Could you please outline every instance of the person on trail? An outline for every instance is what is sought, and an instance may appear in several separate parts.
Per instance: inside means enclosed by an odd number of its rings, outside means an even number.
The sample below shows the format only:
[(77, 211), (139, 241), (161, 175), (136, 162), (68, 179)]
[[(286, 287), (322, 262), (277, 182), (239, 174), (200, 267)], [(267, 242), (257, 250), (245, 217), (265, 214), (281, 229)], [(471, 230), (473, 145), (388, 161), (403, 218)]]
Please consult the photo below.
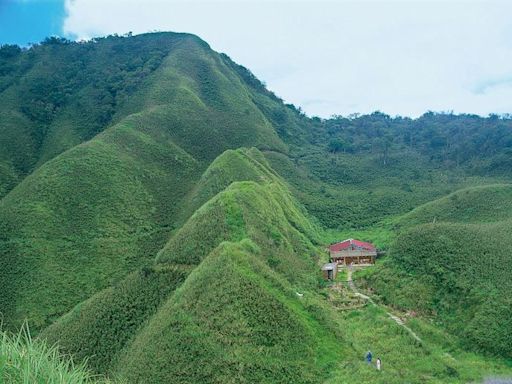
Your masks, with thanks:
[(371, 351), (368, 351), (365, 357), (367, 362), (367, 364), (371, 364), (372, 359), (372, 355)]
[(377, 358), (376, 362), (376, 366), (377, 370), (379, 370), (380, 372), (381, 368), (381, 361), (380, 357), (378, 358)]

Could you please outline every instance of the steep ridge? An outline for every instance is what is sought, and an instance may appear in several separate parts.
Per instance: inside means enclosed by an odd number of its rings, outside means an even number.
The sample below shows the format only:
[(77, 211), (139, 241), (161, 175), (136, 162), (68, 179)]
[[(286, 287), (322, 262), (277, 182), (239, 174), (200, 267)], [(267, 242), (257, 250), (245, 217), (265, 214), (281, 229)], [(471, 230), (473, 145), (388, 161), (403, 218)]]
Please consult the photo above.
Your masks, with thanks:
[(58, 344), (62, 353), (73, 356), (74, 361), (87, 362), (87, 366), (96, 373), (106, 373), (112, 370), (117, 360), (119, 354), (139, 331), (143, 324), (148, 321), (177, 287), (181, 285), (192, 269), (179, 266), (166, 265), (146, 267), (131, 273), (122, 280), (114, 285), (101, 291), (78, 305), (42, 332), (40, 338), (45, 339), (51, 344)]
[[(152, 319), (121, 358), (118, 368), (120, 374), (131, 382), (174, 382), (179, 383), (202, 382), (223, 383), (228, 382), (295, 383), (308, 383), (319, 382), (329, 364), (336, 360), (336, 347), (329, 335), (318, 321), (313, 319), (287, 282), (260, 260), (258, 247), (248, 239), (237, 243), (221, 243), (194, 271), (183, 285)], [(162, 351), (173, 358), (169, 359), (162, 356)]]
[[(106, 128), (114, 120), (120, 120), (124, 115), (118, 111), (125, 101), (134, 95), (160, 65), (163, 59), (183, 36), (176, 34), (156, 34), (127, 38), (114, 36), (104, 39), (96, 39), (90, 42), (77, 44), (51, 37), (41, 44), (33, 46), (29, 51), (13, 46), (4, 46), (0, 48), (0, 141), (1, 149), (0, 155), (0, 183), (6, 168), (18, 175), (20, 180), (38, 166), (62, 152), (92, 137)], [(6, 188), (0, 198), (11, 188)], [(14, 182), (6, 187), (14, 187)]]
[[(467, 353), (466, 348), (510, 357), (508, 284), (510, 191), (508, 175), (512, 119), (429, 114), (413, 120), (376, 113), (355, 118), (311, 119), (273, 95), (250, 71), (215, 52), (195, 35), (160, 33), (130, 37), (109, 37), (82, 44), (51, 40), (26, 52), (10, 47), (0, 49), (0, 101), (6, 105), (0, 117), (0, 171), (0, 312), (5, 328), (14, 330), (28, 317), (32, 330), (96, 372), (131, 382), (383, 382), (474, 382), (485, 372), (510, 372), (506, 360)], [(387, 260), (367, 278), (385, 302), (402, 309), (413, 309), (436, 322), (409, 324), (425, 343), (420, 345), (377, 308), (363, 307), (345, 311), (336, 307), (317, 266), (327, 236), (315, 220), (334, 230), (369, 229), (383, 221), (401, 233)], [(370, 347), (385, 354), (385, 370), (378, 373), (360, 359)], [(490, 186), (460, 191), (417, 209), (396, 222), (390, 218), (459, 188), (494, 183)], [(451, 333), (468, 342), (463, 348), (451, 341)], [(71, 63), (80, 63), (78, 73), (66, 74)], [(60, 71), (53, 85), (42, 81)], [(47, 99), (35, 88), (52, 91)], [(7, 67), (1, 62), (10, 49)], [(471, 143), (472, 151), (460, 152)]]
[(158, 249), (158, 242), (164, 240), (178, 203), (190, 187), (198, 166), (197, 161), (176, 146), (169, 143), (163, 145), (150, 136), (142, 133), (128, 122), (117, 126), (100, 137), (73, 149), (48, 162), (27, 178), (0, 202), (0, 249), (1, 261), (0, 284), (2, 291), (0, 296), (6, 324), (19, 323), (26, 317), (31, 318), (35, 329), (48, 324), (54, 318), (128, 272), (150, 261)]
[[(190, 219), (169, 241), (158, 256), (158, 262), (162, 263), (169, 262), (181, 264), (197, 264), (215, 248), (222, 241), (239, 241), (247, 237), (263, 248), (268, 249), (268, 261), (274, 268), (293, 279), (301, 275), (308, 276), (300, 270), (313, 271), (315, 265), (310, 257), (314, 251), (309, 245), (312, 239), (304, 235), (312, 228), (301, 211), (293, 207), (292, 197), (281, 187), (271, 184), (261, 185), (251, 181), (234, 183), (198, 210)], [(299, 257), (293, 256), (297, 253), (306, 255)]]
[[(52, 343), (58, 342), (64, 352), (72, 354), (79, 361), (87, 359), (89, 366), (97, 372), (118, 375), (132, 382), (146, 381), (157, 382), (195, 382), (208, 378), (214, 382), (224, 382), (229, 377), (250, 381), (267, 382), (318, 382), (317, 377), (326, 363), (336, 358), (336, 350), (325, 327), (301, 303), (296, 291), (313, 293), (318, 283), (315, 257), (316, 251), (308, 236), (313, 236), (315, 229), (279, 178), (264, 164), (257, 162), (264, 157), (255, 149), (224, 152), (200, 178), (205, 185), (214, 185), (221, 168), (228, 177), (223, 180), (228, 186), (205, 203), (170, 240), (159, 255), (157, 264), (130, 275), (119, 284), (99, 293), (78, 306), (43, 332), (42, 336)], [(243, 159), (240, 163), (225, 161), (234, 158)], [(256, 181), (238, 181), (247, 178)], [(255, 360), (255, 353), (262, 357)]]
[(6, 327), (17, 326), (27, 317), (32, 319), (34, 330), (40, 329), (84, 299), (152, 259), (175, 227), (175, 222), (182, 207), (182, 202), (211, 161), (226, 149), (250, 145), (284, 152), (286, 148), (268, 121), (251, 100), (248, 89), (237, 74), (227, 66), (221, 57), (194, 35), (169, 35), (174, 39), (171, 51), (113, 118), (116, 123), (87, 142), (72, 148), (45, 163), (0, 201), (0, 301)]
[(267, 181), (272, 181), (279, 182), (279, 179), (273, 171), (262, 153), (254, 148), (245, 149), (240, 148), (235, 150), (227, 150), (210, 164), (194, 188), (185, 200), (182, 215), (187, 218), (207, 201), (226, 188), (233, 182), (238, 181), (254, 181), (258, 182)]

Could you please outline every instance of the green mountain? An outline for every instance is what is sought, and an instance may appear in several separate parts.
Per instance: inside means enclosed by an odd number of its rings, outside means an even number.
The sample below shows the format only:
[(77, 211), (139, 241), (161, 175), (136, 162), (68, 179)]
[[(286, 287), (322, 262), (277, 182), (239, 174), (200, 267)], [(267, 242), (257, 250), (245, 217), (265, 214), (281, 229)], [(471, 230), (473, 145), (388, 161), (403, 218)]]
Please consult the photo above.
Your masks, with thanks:
[[(378, 112), (366, 116), (311, 118), (271, 93), (249, 70), (213, 50), (197, 36), (187, 34), (159, 33), (127, 37), (111, 36), (78, 43), (52, 38), (28, 49), (10, 46), (0, 47), (0, 313), (5, 331), (17, 331), (27, 320), (32, 332), (93, 372), (121, 382), (265, 382), (269, 383), (408, 382), (471, 382), (493, 374), (512, 374), (508, 289), (510, 252), (512, 118), (428, 113), (417, 119), (393, 118)], [(356, 274), (356, 286), (369, 289), (379, 306), (355, 297), (341, 276), (334, 286), (323, 281), (318, 267), (327, 260), (324, 243), (357, 236), (386, 246), (396, 239), (383, 261), (375, 268)], [(386, 311), (418, 313), (407, 324), (422, 336), (420, 343), (387, 316)], [(385, 368), (381, 373), (367, 366), (361, 358), (369, 348), (384, 359)]]
[[(118, 285), (101, 292), (49, 327), (43, 334), (51, 343), (58, 341), (63, 350), (81, 359), (89, 358), (89, 365), (99, 372), (118, 374), (132, 382), (146, 381), (159, 382), (174, 381), (195, 382), (211, 378), (216, 382), (224, 382), (229, 377), (257, 382), (313, 381), (328, 361), (334, 361), (336, 353), (325, 348), (332, 343), (319, 320), (312, 319), (297, 297), (295, 290), (314, 290), (318, 281), (314, 247), (310, 239), (315, 237), (315, 230), (282, 181), (257, 159), (263, 159), (260, 152), (253, 150), (226, 151), (210, 166), (201, 179), (203, 185), (211, 185), (215, 182), (228, 185), (200, 207), (162, 249), (154, 266), (131, 275)], [(183, 359), (164, 362), (158, 358), (162, 350)], [(219, 166), (223, 166), (224, 180), (216, 176)], [(261, 352), (261, 361), (254, 360), (254, 354)], [(236, 181), (254, 177), (258, 181)], [(238, 158), (242, 163), (225, 161)], [(211, 364), (201, 364), (207, 358)]]
[[(173, 229), (187, 195), (209, 163), (226, 149), (249, 145), (281, 151), (287, 149), (268, 121), (251, 101), (247, 88), (224, 62), (222, 57), (210, 50), (206, 44), (191, 35), (164, 34), (155, 36), (155, 44), (168, 46), (169, 53), (158, 68), (148, 75), (129, 99), (119, 107), (118, 122), (107, 127), (93, 138), (69, 149), (38, 167), (0, 201), (0, 251), (2, 266), (0, 274), (0, 302), (7, 324), (19, 325), (25, 317), (30, 317), (35, 327), (44, 327), (73, 306), (136, 268), (151, 262)], [(75, 48), (87, 50), (88, 45), (69, 44)], [(91, 45), (113, 44), (107, 39)], [(127, 41), (142, 39), (141, 45), (149, 36), (141, 36)]]

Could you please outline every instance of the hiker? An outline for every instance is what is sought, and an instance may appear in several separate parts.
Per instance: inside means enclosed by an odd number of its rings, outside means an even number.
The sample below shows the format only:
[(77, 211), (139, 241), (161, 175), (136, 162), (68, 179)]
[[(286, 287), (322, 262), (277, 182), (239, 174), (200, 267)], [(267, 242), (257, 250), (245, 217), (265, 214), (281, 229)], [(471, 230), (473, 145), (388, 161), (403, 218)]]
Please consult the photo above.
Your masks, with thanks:
[(378, 358), (377, 358), (376, 362), (376, 366), (377, 370), (379, 370), (380, 372), (381, 368), (381, 361), (380, 357)]
[(367, 364), (371, 364), (372, 359), (372, 355), (371, 351), (368, 351), (365, 357), (367, 362)]

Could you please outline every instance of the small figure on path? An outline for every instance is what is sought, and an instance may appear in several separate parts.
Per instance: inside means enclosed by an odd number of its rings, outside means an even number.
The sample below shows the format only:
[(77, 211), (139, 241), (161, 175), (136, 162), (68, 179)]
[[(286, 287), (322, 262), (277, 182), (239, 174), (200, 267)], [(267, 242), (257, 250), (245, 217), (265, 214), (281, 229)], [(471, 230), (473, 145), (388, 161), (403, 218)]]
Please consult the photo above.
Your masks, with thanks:
[(371, 364), (372, 359), (372, 355), (371, 351), (368, 351), (365, 357), (367, 362), (367, 364)]
[(380, 372), (381, 368), (381, 361), (380, 357), (378, 358), (377, 358), (376, 362), (376, 366), (377, 370), (379, 370)]

